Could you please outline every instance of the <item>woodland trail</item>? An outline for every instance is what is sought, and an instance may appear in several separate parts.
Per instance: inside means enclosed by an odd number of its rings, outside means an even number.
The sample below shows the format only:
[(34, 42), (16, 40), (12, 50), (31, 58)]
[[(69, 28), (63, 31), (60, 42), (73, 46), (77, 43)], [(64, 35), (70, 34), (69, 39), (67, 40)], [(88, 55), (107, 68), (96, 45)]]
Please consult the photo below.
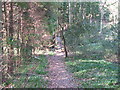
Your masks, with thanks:
[(64, 60), (64, 54), (62, 52), (58, 52), (58, 54), (56, 51), (56, 55), (50, 56), (49, 55), (47, 56), (49, 64), (48, 72), (49, 70), (48, 78), (49, 84), (48, 88), (76, 88), (77, 86), (77, 84), (75, 82), (74, 78), (73, 78), (71, 73), (69, 73), (66, 69), (66, 67), (63, 60)]

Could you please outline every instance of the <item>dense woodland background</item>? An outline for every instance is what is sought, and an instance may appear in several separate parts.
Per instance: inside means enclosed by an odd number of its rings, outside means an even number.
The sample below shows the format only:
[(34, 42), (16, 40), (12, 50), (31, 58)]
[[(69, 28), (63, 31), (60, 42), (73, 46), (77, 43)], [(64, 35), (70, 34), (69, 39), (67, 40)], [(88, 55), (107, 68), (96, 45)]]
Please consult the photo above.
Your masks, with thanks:
[[(0, 21), (1, 26), (0, 37), (1, 41), (0, 42), (1, 50), (0, 48), (2, 62), (0, 62), (2, 67), (1, 69), (2, 73), (2, 83), (1, 87), (9, 87), (7, 88), (14, 87), (12, 88), (21, 87), (47, 87), (47, 81), (44, 80), (44, 76), (48, 73), (45, 69), (48, 64), (46, 56), (43, 54), (47, 52), (52, 55), (57, 47), (55, 37), (61, 38), (62, 48), (65, 54), (66, 58), (66, 64), (70, 68), (70, 72), (74, 73), (76, 78), (89, 78), (93, 79), (93, 76), (100, 79), (93, 81), (87, 80), (89, 81), (81, 81), (84, 88), (91, 87), (96, 88), (105, 87), (109, 88), (118, 87), (117, 83), (118, 79), (118, 71), (119, 63), (117, 58), (118, 54), (118, 26), (119, 28), (118, 21), (118, 15), (111, 11), (110, 7), (116, 3), (108, 4), (100, 2), (47, 2), (6, 2), (2, 2), (0, 6), (2, 6), (2, 17)], [(100, 72), (97, 75), (96, 72)], [(91, 77), (88, 75), (94, 75)], [(102, 75), (102, 77), (98, 77)]]

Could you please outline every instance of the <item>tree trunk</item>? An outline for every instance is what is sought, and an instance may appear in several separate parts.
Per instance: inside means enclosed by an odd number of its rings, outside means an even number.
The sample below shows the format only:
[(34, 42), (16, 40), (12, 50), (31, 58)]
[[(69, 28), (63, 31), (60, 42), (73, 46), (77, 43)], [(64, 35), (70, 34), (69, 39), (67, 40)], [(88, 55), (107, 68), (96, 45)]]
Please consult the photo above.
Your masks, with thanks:
[[(9, 37), (11, 42), (13, 39), (13, 32), (14, 32), (13, 28), (14, 30), (13, 25), (13, 3), (11, 1), (10, 5), (9, 18)], [(13, 46), (14, 45), (10, 44), (10, 48), (9, 52), (10, 50), (9, 55), (8, 69), (8, 72), (11, 76), (13, 73), (13, 64), (14, 66), (13, 59), (14, 51), (13, 50)]]
[[(118, 8), (118, 29), (120, 28), (120, 8)], [(118, 63), (120, 63), (120, 44), (118, 43)], [(120, 30), (118, 30), (118, 40), (119, 40), (118, 42), (120, 42), (120, 37), (119, 38), (120, 34)], [(118, 76), (120, 76), (120, 70), (119, 68), (118, 71)], [(118, 7), (120, 7), (120, 1), (118, 1)], [(120, 77), (118, 78), (118, 82), (120, 85)]]
[[(17, 44), (18, 48), (17, 47), (17, 52), (18, 60), (16, 60), (16, 67), (20, 66), (19, 65), (19, 62), (21, 62), (20, 53), (20, 46), (19, 48), (20, 45), (19, 40), (20, 42), (20, 37), (21, 25), (21, 13), (20, 11), (18, 18), (18, 24), (17, 37), (17, 42), (18, 40)], [(19, 7), (18, 9), (20, 9)]]
[(71, 7), (71, 2), (69, 2), (69, 22), (70, 26), (72, 22), (72, 18)]
[[(4, 44), (2, 43), (0, 47), (1, 47), (0, 51), (1, 49), (0, 55), (1, 53), (0, 61), (1, 59), (0, 64), (2, 62), (3, 67), (5, 65), (4, 56), (3, 58), (4, 51), (3, 47), (4, 49)], [(3, 23), (2, 16), (2, 2), (0, 2), (0, 8), (1, 6), (0, 13), (0, 22), (1, 20), (0, 25), (0, 31), (3, 30), (2, 27), (2, 21)], [(2, 69), (2, 73), (0, 75), (0, 81), (2, 81), (2, 83), (0, 83), (1, 85), (5, 80), (5, 69)], [(0, 40), (4, 38), (4, 33), (2, 31), (0, 34)], [(5, 3), (5, 2), (4, 1), (4, 3)]]
[[(2, 6), (3, 10), (2, 8), (3, 12), (2, 10), (3, 14), (3, 18), (2, 16), (3, 20), (3, 29), (2, 30), (4, 31), (3, 36), (3, 40), (4, 38), (3, 42), (6, 42), (6, 38), (7, 39), (9, 34), (8, 31), (8, 19), (7, 6), (5, 5), (9, 4), (7, 2), (3, 2), (3, 8)], [(2, 66), (3, 64), (2, 75), (2, 83), (5, 83), (7, 81), (6, 70), (8, 67), (3, 66), (9, 63), (7, 62), (8, 58), (8, 49), (7, 44), (4, 44), (2, 48), (3, 49), (3, 53), (1, 54), (5, 54), (3, 56), (3, 61)]]
[(102, 40), (102, 35), (103, 23), (103, 17), (104, 13), (103, 8), (104, 6), (102, 5), (104, 5), (102, 1), (101, 2), (99, 6), (101, 15), (100, 22), (100, 29), (99, 33)]
[(64, 29), (64, 27), (62, 27), (62, 31), (61, 34), (62, 36), (64, 49), (65, 53), (65, 57), (68, 57), (68, 54), (66, 46), (66, 41), (63, 33)]

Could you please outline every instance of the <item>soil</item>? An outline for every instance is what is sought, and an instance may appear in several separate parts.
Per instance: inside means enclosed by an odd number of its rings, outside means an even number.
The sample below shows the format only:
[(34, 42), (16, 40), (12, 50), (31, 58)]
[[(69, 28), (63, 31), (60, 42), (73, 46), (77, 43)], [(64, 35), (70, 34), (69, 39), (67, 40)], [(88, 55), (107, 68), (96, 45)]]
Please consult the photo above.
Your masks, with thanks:
[(64, 61), (64, 53), (62, 52), (56, 52), (56, 54), (52, 56), (47, 55), (49, 65), (48, 72), (49, 72), (48, 77), (49, 84), (48, 88), (76, 88), (77, 86), (76, 80), (74, 79), (72, 74), (67, 71), (66, 68)]

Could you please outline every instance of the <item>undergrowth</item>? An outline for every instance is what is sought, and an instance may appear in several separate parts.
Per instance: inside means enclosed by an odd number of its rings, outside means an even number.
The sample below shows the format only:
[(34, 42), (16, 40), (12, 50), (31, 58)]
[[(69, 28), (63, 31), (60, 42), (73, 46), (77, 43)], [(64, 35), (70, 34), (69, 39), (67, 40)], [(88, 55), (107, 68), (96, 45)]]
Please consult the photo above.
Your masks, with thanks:
[(30, 61), (29, 59), (27, 62), (27, 60), (23, 62), (21, 66), (18, 67), (20, 68), (17, 68), (14, 75), (13, 76), (12, 80), (11, 80), (13, 88), (43, 88), (47, 87), (47, 80), (45, 80), (45, 74), (46, 76), (48, 72), (45, 70), (47, 66), (48, 63), (46, 57), (43, 55), (39, 55), (41, 56), (36, 57), (38, 58), (32, 57)]
[(79, 86), (80, 84), (79, 88), (116, 88), (120, 87), (120, 86), (116, 84), (118, 80), (118, 70), (120, 67), (120, 65), (111, 63), (112, 62), (108, 62), (104, 60), (84, 60), (77, 57), (73, 57), (71, 58), (67, 58), (66, 57), (65, 62), (68, 67), (68, 70), (73, 73), (74, 76), (78, 81)]

